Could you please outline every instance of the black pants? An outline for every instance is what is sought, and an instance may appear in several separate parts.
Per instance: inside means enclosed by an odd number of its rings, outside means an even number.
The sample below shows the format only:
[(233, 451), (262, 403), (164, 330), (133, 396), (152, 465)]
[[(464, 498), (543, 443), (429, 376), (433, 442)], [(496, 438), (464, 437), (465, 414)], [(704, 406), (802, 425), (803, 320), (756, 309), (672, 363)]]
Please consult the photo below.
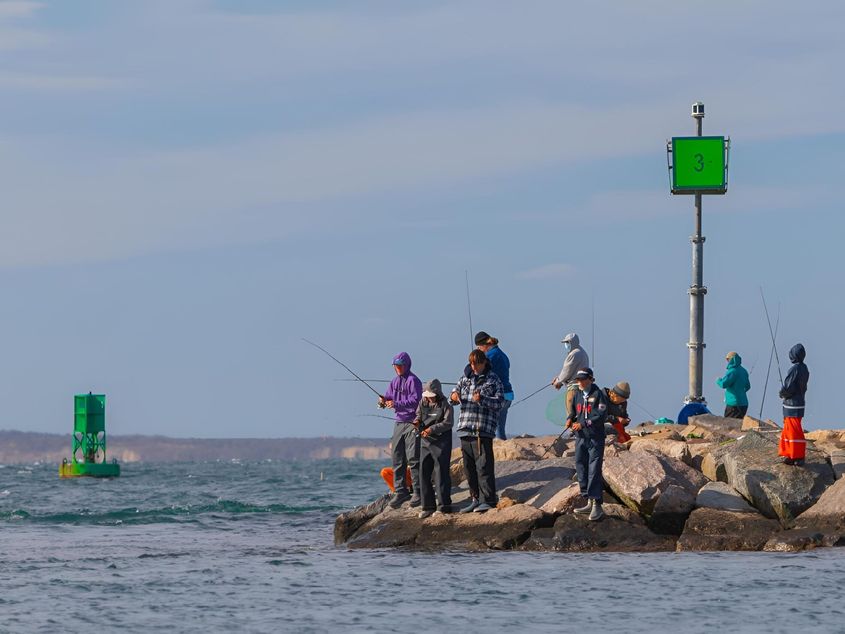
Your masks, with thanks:
[(602, 475), (603, 457), (605, 446), (605, 434), (591, 435), (579, 431), (576, 438), (576, 471), (581, 495), (600, 502), (603, 498), (603, 480)]
[[(451, 497), (451, 486), (450, 465), (452, 446), (451, 430), (436, 438), (422, 438), (420, 444), (420, 487), (422, 506), (422, 510), (449, 510), (452, 504)], [(437, 499), (437, 506), (435, 506), (435, 491)]]
[(748, 407), (747, 405), (745, 406), (726, 406), (724, 414), (724, 418), (732, 418), (743, 419), (747, 413)]
[(495, 506), (498, 502), (495, 479), (495, 464), (493, 452), (493, 438), (470, 436), (461, 438), (461, 448), (464, 468), (470, 491), (472, 497), (490, 505)]

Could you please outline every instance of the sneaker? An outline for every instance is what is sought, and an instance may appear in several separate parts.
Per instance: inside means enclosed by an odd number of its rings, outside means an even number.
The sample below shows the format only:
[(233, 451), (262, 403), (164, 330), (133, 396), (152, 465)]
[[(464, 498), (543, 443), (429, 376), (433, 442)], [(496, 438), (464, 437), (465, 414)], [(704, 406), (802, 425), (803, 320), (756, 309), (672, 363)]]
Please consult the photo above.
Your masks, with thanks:
[(468, 513), (474, 511), (479, 505), (479, 504), (478, 500), (473, 498), (468, 506), (460, 510), (460, 513)]
[(410, 496), (407, 494), (401, 495), (403, 494), (394, 494), (394, 495), (388, 504), (389, 507), (393, 509), (398, 509), (404, 502), (408, 500)]
[(436, 511), (436, 514), (450, 514), (453, 512), (452, 507), (451, 505), (443, 505), (445, 506), (438, 507)]
[(419, 497), (411, 497), (410, 502), (410, 507), (414, 508), (422, 506), (421, 505), (421, 498)]
[(433, 515), (435, 511), (429, 510), (423, 510), (419, 512), (418, 517), (421, 519), (425, 519)]
[(597, 501), (593, 503), (592, 510), (590, 514), (588, 519), (591, 521), (597, 521), (603, 518), (605, 514), (603, 511), (601, 502)]
[(490, 510), (494, 507), (486, 503), (480, 503), (473, 511), (473, 512), (478, 513), (482, 513)]
[(793, 465), (796, 466), (802, 467), (805, 463), (804, 459), (796, 459), (793, 461)]
[(783, 464), (792, 466), (793, 464), (794, 466), (795, 462), (793, 459), (789, 458), (784, 458), (782, 461)]
[(577, 514), (585, 514), (590, 513), (593, 507), (593, 500), (588, 498), (585, 505), (581, 507), (577, 507), (573, 509), (573, 512)]

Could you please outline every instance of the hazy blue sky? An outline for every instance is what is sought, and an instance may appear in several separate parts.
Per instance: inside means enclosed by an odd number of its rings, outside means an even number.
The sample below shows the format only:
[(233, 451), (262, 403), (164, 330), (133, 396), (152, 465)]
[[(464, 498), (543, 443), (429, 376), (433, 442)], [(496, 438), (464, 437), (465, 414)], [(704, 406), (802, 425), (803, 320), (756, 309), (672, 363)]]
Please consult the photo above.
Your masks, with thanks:
[[(763, 285), (773, 315), (781, 304), (779, 351), (785, 373), (789, 346), (803, 341), (811, 374), (806, 427), (841, 426), (842, 359), (845, 100), (842, 80), (844, 7), (838, 3), (748, 2), (350, 2), (214, 0), (76, 1), (0, 1), (0, 292), (2, 428), (69, 433), (74, 392), (106, 392), (110, 432), (205, 436), (389, 435), (390, 422), (356, 415), (375, 412), (370, 392), (358, 384), (333, 381), (345, 372), (299, 339), (313, 338), (367, 377), (390, 378), (392, 354), (408, 350), (422, 379), (456, 380), (470, 350), (463, 272), (469, 270), (474, 326), (499, 337), (510, 358), (517, 399), (540, 387), (561, 368), (561, 335), (574, 329), (591, 351), (600, 384), (630, 381), (634, 400), (657, 416), (675, 417), (686, 394), (692, 199), (668, 195), (665, 139), (694, 132), (690, 103), (706, 102), (705, 133), (732, 136), (731, 191), (704, 201), (706, 312), (705, 394), (714, 410), (724, 407), (716, 384), (727, 350), (738, 350), (752, 374), (751, 411), (758, 412), (770, 345), (758, 289)], [(543, 416), (550, 390), (511, 411), (510, 432), (554, 432)], [(771, 386), (764, 415), (780, 417), (776, 388)]]

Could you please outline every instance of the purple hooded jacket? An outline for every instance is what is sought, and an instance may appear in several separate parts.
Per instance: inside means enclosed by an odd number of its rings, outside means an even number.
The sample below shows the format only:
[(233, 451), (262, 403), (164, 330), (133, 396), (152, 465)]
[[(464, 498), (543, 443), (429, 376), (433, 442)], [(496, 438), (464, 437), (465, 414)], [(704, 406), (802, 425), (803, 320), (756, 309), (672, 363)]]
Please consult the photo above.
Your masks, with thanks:
[(404, 362), (402, 374), (395, 377), (391, 382), (384, 396), (385, 400), (393, 400), (395, 407), (395, 419), (396, 423), (413, 422), (416, 416), (416, 411), (422, 397), (422, 384), (419, 378), (411, 372), (411, 359), (407, 352), (402, 352), (394, 356), (394, 360), (400, 359)]

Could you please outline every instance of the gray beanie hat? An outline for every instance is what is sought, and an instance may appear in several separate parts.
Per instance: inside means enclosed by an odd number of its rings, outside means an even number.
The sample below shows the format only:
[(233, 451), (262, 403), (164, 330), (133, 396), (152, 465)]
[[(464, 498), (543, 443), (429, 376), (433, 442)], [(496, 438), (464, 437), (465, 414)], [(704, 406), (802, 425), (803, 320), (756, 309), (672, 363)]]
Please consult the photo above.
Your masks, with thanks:
[(620, 381), (610, 390), (622, 398), (627, 399), (630, 397), (630, 387), (629, 383), (624, 381)]

